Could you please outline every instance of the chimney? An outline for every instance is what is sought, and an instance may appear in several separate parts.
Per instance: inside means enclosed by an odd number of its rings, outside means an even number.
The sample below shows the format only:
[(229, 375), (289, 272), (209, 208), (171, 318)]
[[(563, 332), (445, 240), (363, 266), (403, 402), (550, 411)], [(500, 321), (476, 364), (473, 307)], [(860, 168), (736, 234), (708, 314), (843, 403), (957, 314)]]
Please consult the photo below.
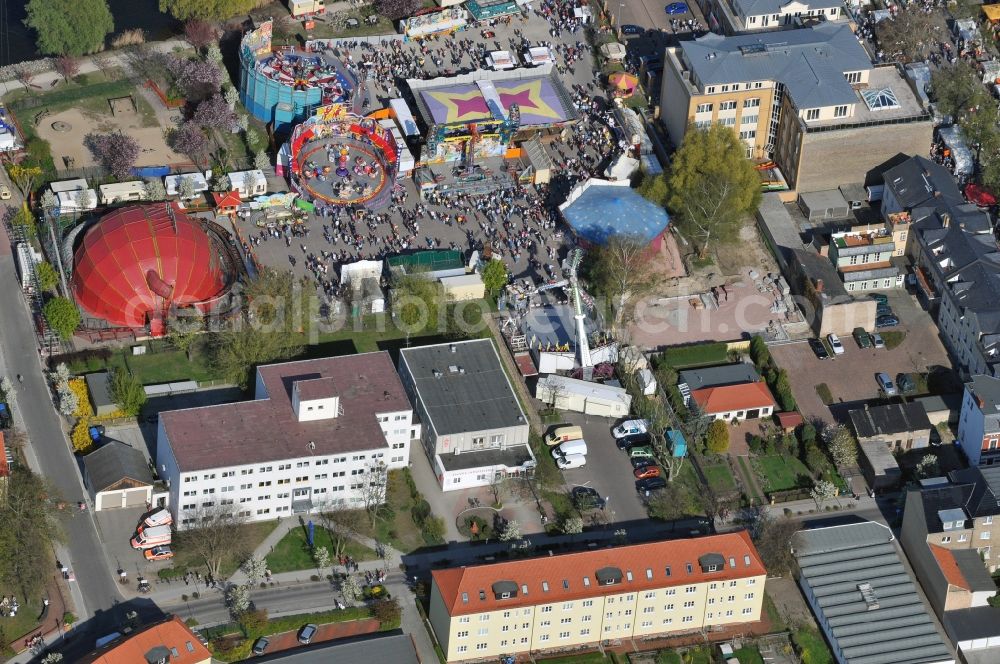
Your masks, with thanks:
[(951, 217), (950, 213), (946, 212), (940, 214), (943, 229), (944, 228), (950, 228)]
[(934, 197), (936, 198), (940, 198), (942, 194), (941, 193), (939, 190), (935, 190), (933, 194)]
[(822, 293), (824, 290), (824, 284), (823, 279), (816, 279), (815, 282), (815, 289), (818, 293)]

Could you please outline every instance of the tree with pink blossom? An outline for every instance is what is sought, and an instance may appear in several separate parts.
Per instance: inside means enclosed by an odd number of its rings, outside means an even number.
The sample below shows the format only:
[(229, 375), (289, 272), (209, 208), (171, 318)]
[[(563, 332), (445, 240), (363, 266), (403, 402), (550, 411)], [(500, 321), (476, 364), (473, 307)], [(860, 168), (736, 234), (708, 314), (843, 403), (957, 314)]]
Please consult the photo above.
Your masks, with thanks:
[(236, 115), (221, 95), (217, 94), (201, 102), (194, 111), (193, 120), (196, 124), (204, 128), (215, 128), (226, 131), (231, 131), (236, 123)]
[(198, 163), (198, 157), (203, 154), (206, 149), (208, 144), (208, 140), (202, 129), (194, 121), (187, 121), (181, 125), (178, 129), (173, 130), (169, 136), (169, 144), (174, 151), (188, 156), (193, 162)]
[(174, 85), (186, 98), (194, 100), (202, 99), (217, 91), (222, 81), (222, 72), (216, 63), (206, 61), (198, 59), (188, 59), (179, 57), (173, 54), (165, 54), (164, 59), (165, 67), (173, 79)]
[(102, 134), (92, 133), (85, 136), (84, 143), (96, 160), (109, 171), (118, 180), (124, 180), (130, 177), (132, 168), (139, 154), (140, 146), (136, 139), (122, 133), (112, 133)]

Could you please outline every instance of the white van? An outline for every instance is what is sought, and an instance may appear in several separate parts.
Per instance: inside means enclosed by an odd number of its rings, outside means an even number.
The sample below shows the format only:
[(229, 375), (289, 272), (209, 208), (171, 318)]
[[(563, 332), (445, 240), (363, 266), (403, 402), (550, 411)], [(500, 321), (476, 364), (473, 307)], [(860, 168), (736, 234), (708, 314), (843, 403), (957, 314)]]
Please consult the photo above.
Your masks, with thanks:
[(566, 441), (559, 445), (552, 450), (552, 456), (555, 459), (572, 455), (587, 455), (587, 445), (584, 439)]
[(558, 458), (556, 462), (559, 468), (563, 470), (577, 468), (586, 465), (586, 456), (582, 454), (571, 454), (566, 456)]
[(144, 526), (151, 527), (169, 525), (172, 523), (172, 517), (169, 511), (165, 508), (160, 508), (150, 513), (144, 520)]
[(171, 530), (169, 525), (151, 527), (141, 526), (130, 541), (132, 548), (137, 549), (147, 549), (156, 546), (171, 543)]
[(565, 442), (573, 440), (578, 440), (583, 438), (582, 427), (574, 425), (561, 425), (554, 428), (545, 438), (545, 443), (549, 446), (553, 446)]

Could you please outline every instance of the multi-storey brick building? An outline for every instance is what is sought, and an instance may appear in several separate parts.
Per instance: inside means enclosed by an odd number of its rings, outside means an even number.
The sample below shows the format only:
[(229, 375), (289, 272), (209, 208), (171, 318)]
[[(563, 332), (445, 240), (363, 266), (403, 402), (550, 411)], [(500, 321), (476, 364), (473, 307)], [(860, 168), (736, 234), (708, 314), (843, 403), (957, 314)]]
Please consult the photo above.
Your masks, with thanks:
[(429, 621), (449, 663), (473, 660), (495, 661), (500, 655), (597, 647), (600, 643), (686, 633), (705, 632), (735, 624), (753, 623), (760, 620), (766, 571), (746, 531), (688, 539), (660, 542), (433, 571)]

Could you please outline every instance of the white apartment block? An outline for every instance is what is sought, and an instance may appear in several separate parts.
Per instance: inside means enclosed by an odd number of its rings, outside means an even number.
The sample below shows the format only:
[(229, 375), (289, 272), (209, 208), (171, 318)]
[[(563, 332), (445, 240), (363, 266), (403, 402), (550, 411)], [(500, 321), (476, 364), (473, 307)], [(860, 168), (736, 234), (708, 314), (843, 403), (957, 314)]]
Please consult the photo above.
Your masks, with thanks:
[(168, 484), (169, 508), (179, 529), (193, 527), (217, 510), (231, 509), (250, 522), (319, 511), (334, 506), (363, 507), (363, 490), (371, 472), (383, 464), (387, 470), (408, 466), (410, 441), (419, 437), (419, 425), (413, 424), (413, 411), (387, 352), (380, 352), (262, 366), (257, 369), (254, 400), (165, 412), (159, 415), (156, 462), (158, 474)]

